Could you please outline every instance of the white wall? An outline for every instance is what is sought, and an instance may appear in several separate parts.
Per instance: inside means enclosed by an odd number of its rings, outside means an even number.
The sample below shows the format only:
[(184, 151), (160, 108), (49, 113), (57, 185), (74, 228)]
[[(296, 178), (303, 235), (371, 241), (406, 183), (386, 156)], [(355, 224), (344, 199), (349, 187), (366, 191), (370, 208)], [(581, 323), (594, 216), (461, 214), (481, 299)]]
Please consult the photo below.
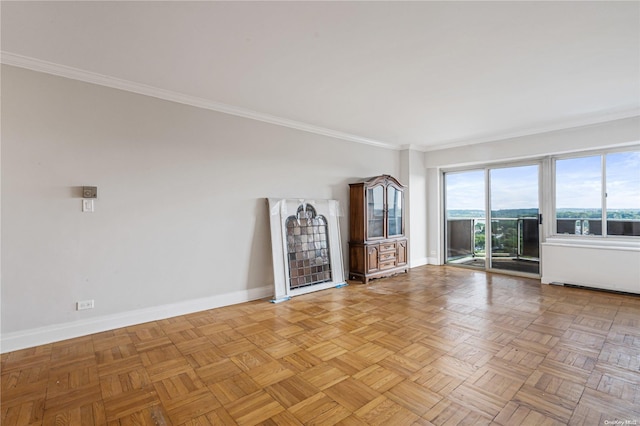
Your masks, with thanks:
[(430, 151), (426, 153), (425, 162), (427, 168), (438, 168), (495, 162), (565, 153), (638, 143), (640, 138), (640, 117), (636, 116), (631, 118), (623, 119), (592, 125), (491, 142), (466, 146)]
[[(640, 143), (640, 116), (604, 123), (529, 136), (474, 145), (425, 152), (425, 163), (428, 170), (428, 195), (429, 203), (427, 233), (428, 237), (428, 251), (437, 253), (437, 263), (442, 264), (444, 260), (441, 202), (442, 198), (441, 178), (443, 170), (533, 158), (541, 158), (548, 155), (578, 152), (593, 149), (634, 145)], [(602, 284), (603, 280), (616, 281), (616, 288), (640, 293), (640, 276), (638, 268), (631, 268), (625, 263), (634, 258), (636, 265), (640, 264), (640, 243), (627, 241), (622, 249), (624, 256), (619, 255), (621, 249), (615, 245), (593, 241), (588, 252), (590, 262), (580, 262), (580, 269), (567, 259), (583, 256), (586, 252), (583, 244), (575, 244), (571, 247), (572, 242), (561, 240), (562, 249), (557, 249), (557, 242), (542, 245), (542, 282), (547, 283), (563, 278), (565, 283), (614, 289), (614, 284), (607, 286)], [(543, 195), (544, 204), (542, 209), (549, 218), (551, 196), (547, 190)], [(543, 243), (549, 235), (549, 230), (543, 226)], [(542, 176), (548, 188), (549, 176)], [(603, 277), (602, 271), (607, 271), (608, 278)], [(600, 277), (590, 280), (585, 277)]]
[(401, 172), (400, 181), (407, 186), (406, 221), (405, 225), (407, 233), (410, 237), (409, 242), (409, 264), (411, 268), (423, 265), (428, 264), (427, 251), (427, 207), (430, 201), (427, 198), (427, 170), (425, 167), (423, 152), (412, 149), (406, 149), (400, 152)]
[(605, 249), (587, 244), (568, 244), (559, 239), (549, 239), (542, 246), (542, 261), (543, 267), (542, 282), (546, 284), (555, 283), (569, 284), (634, 293), (640, 293), (640, 247), (625, 244), (611, 245)]
[[(273, 294), (273, 279), (268, 214), (265, 197), (337, 198), (348, 212), (348, 183), (382, 173), (400, 175), (399, 152), (326, 137), (13, 67), (2, 66), (2, 352), (108, 328)], [(82, 213), (79, 189), (83, 184), (99, 187), (94, 213)], [(94, 310), (75, 311), (76, 300), (95, 299)], [(340, 223), (346, 261), (347, 221), (347, 215)]]
[(427, 209), (427, 219), (426, 223), (427, 233), (427, 241), (426, 241), (428, 257), (428, 263), (434, 265), (439, 265), (443, 263), (441, 260), (444, 234), (443, 229), (440, 225), (443, 205), (441, 194), (441, 184), (439, 176), (440, 172), (437, 168), (426, 168), (427, 178), (427, 198), (428, 202)]

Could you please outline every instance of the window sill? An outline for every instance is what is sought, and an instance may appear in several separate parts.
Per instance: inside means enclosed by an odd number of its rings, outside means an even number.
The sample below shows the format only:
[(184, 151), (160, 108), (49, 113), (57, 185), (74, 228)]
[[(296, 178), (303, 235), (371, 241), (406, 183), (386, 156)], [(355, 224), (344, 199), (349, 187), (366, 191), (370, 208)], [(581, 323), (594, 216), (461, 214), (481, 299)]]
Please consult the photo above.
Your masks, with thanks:
[(545, 246), (555, 246), (612, 250), (635, 251), (640, 251), (640, 238), (636, 237), (612, 237), (590, 236), (558, 236), (549, 237), (540, 245)]

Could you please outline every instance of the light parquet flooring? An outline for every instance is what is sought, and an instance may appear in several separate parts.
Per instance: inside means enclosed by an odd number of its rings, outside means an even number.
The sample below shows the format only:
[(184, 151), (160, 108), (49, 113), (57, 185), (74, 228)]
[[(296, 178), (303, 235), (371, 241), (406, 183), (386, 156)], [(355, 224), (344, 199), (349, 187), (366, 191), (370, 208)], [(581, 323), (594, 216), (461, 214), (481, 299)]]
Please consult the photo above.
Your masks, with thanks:
[(1, 355), (1, 424), (6, 425), (449, 425), (462, 424), (477, 425), (638, 424), (640, 420), (640, 297), (579, 289), (540, 285), (539, 281), (448, 267), (424, 266), (395, 277), (299, 296), (278, 305), (262, 300), (129, 327)]

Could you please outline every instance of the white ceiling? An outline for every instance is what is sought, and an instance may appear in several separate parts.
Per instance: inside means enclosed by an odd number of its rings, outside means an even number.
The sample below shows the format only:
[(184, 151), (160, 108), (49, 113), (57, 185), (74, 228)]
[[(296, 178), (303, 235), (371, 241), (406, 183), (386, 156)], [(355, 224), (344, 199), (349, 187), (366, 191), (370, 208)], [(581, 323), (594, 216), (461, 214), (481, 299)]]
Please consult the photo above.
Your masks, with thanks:
[(425, 149), (479, 142), (598, 122), (640, 114), (640, 2), (122, 2), (1, 2), (2, 62), (50, 72), (291, 126), (369, 143)]

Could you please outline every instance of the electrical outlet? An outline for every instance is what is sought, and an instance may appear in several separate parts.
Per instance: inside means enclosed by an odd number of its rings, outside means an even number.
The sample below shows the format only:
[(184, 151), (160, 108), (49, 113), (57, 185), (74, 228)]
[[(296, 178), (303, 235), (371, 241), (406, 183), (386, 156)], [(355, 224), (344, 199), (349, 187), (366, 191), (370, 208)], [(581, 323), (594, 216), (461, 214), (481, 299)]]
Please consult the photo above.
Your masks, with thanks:
[(78, 301), (76, 305), (76, 309), (79, 311), (82, 310), (93, 309), (94, 307), (94, 300), (92, 299), (93, 300)]

